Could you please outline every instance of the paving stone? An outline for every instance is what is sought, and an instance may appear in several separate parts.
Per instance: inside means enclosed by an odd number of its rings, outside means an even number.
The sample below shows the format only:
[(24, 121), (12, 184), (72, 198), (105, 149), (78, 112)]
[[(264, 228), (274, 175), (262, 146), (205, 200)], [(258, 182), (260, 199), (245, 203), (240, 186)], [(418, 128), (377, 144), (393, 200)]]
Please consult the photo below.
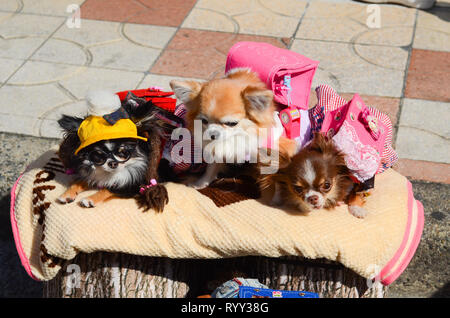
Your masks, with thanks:
[(21, 135), (29, 135), (48, 138), (54, 138), (61, 139), (63, 136), (63, 132), (55, 120), (42, 119), (24, 116), (15, 115), (11, 114), (0, 114), (0, 119), (3, 123), (0, 123), (0, 131), (4, 132), (20, 134)]
[(54, 107), (49, 111), (39, 117), (34, 123), (34, 129), (39, 137), (40, 136), (50, 138), (63, 138), (62, 130), (58, 124), (56, 120), (60, 119), (63, 114), (66, 115), (81, 117), (85, 117), (88, 113), (88, 108), (87, 103), (84, 99), (82, 100), (72, 100)]
[(415, 180), (421, 180), (440, 183), (450, 184), (450, 166), (449, 164), (418, 160), (415, 160), (400, 158), (397, 163), (393, 167), (394, 169), (403, 175)]
[(71, 65), (59, 64), (35, 61), (27, 61), (11, 78), (8, 82), (8, 84), (19, 85), (37, 85), (49, 83), (53, 82), (74, 76), (84, 70), (84, 67)]
[[(20, 116), (37, 118), (44, 116), (54, 108), (54, 107), (71, 101), (71, 98), (53, 84), (45, 84), (47, 85), (29, 86), (10, 86), (6, 85), (0, 88), (0, 100), (5, 101), (0, 109), (0, 114), (10, 114)], [(17, 125), (17, 123), (11, 122), (6, 124)], [(19, 125), (18, 129), (26, 128)]]
[(401, 126), (416, 127), (424, 131), (429, 131), (429, 132), (440, 136), (444, 138), (450, 138), (450, 128), (449, 124), (450, 120), (450, 103), (413, 99), (404, 99), (400, 121)]
[(7, 11), (15, 11), (20, 10), (21, 6), (20, 2), (16, 0), (4, 0), (0, 2), (0, 10)]
[(129, 89), (134, 89), (143, 78), (143, 74), (140, 72), (135, 72), (89, 67), (91, 68), (85, 68), (75, 76), (61, 80), (59, 83), (78, 99), (83, 99), (89, 90), (98, 88), (107, 89), (117, 92)]
[(71, 116), (84, 117), (88, 114), (88, 108), (87, 103), (84, 99), (82, 100), (72, 100), (65, 103), (59, 105), (53, 108), (43, 116), (41, 114), (40, 118), (46, 119), (54, 121), (60, 119), (63, 114)]
[(197, 0), (167, 0), (163, 1), (157, 0), (140, 0), (149, 10), (145, 11), (140, 15), (133, 18), (130, 22), (141, 24), (147, 24), (169, 26), (178, 27), (183, 21), (194, 6)]
[[(87, 0), (81, 5), (82, 18), (85, 19), (99, 20), (121, 22), (127, 22), (133, 17), (147, 10), (147, 8), (139, 2), (123, 0), (111, 0), (107, 1), (97, 0)], [(118, 11), (117, 8), (122, 8)]]
[(127, 41), (120, 41), (89, 48), (92, 55), (92, 61), (91, 65), (95, 66), (134, 71), (147, 71), (152, 65), (160, 54), (161, 50), (136, 45)]
[(409, 159), (446, 163), (450, 163), (450, 159), (448, 155), (450, 152), (450, 127), (448, 124), (450, 121), (450, 115), (449, 111), (450, 103), (428, 101), (415, 99), (404, 99), (402, 110), (399, 122), (399, 127), (397, 136), (396, 147), (399, 157)]
[(449, 155), (450, 151), (450, 146), (448, 142), (449, 141), (443, 142), (441, 137), (435, 135), (428, 132), (424, 132), (414, 127), (400, 127), (397, 133), (396, 148), (398, 154), (400, 158), (446, 163), (450, 163)]
[(314, 87), (323, 83), (328, 84), (340, 92), (357, 92), (364, 95), (372, 95), (391, 97), (400, 97), (402, 93), (404, 75), (404, 71), (409, 53), (398, 47), (372, 46), (345, 43), (301, 40), (295, 39), (291, 48), (292, 50), (315, 60), (320, 61), (319, 67), (314, 78), (313, 83)]
[(61, 39), (55, 39), (51, 38), (30, 57), (31, 60), (44, 61), (44, 62), (61, 63), (77, 65), (86, 65), (90, 64), (91, 60), (90, 52), (89, 52), (82, 46), (74, 42)]
[(450, 102), (450, 90), (448, 89), (450, 86), (450, 52), (442, 52), (425, 50), (413, 49), (412, 51), (405, 92), (405, 96), (409, 98), (425, 99), (430, 100)]
[(184, 22), (182, 27), (189, 28), (246, 34), (252, 34), (282, 37), (289, 37), (293, 36), (299, 22), (299, 18), (303, 15), (306, 5), (305, 1), (284, 0), (275, 3), (267, 0), (261, 1), (252, 0), (252, 1), (229, 0), (225, 1), (213, 0), (199, 0), (196, 5)]
[(56, 120), (45, 119), (39, 118), (34, 123), (34, 132), (35, 130), (37, 136), (48, 138), (55, 138), (60, 139), (63, 137), (64, 133), (62, 129), (60, 127)]
[[(409, 45), (411, 42), (415, 17), (415, 10), (402, 7), (386, 5), (381, 6), (371, 7), (367, 4), (355, 3), (333, 3), (316, 1), (310, 3), (302, 22), (296, 34), (296, 38), (333, 41), (349, 42), (363, 44), (377, 44), (395, 46), (402, 46)], [(374, 15), (378, 18), (373, 19)], [(380, 11), (371, 11), (374, 9)]]
[(14, 133), (24, 135), (29, 135), (38, 136), (37, 132), (33, 128), (36, 118), (20, 115), (0, 113), (0, 131), (3, 132)]
[(120, 32), (121, 24), (116, 22), (100, 21), (95, 21), (82, 19), (80, 28), (70, 28), (64, 25), (54, 34), (53, 38), (63, 39), (85, 46), (92, 46), (121, 40)]
[(239, 33), (280, 37), (290, 37), (294, 35), (299, 22), (297, 17), (288, 17), (279, 15), (269, 14), (266, 12), (249, 12), (249, 13), (234, 17), (239, 25)]
[(187, 29), (180, 29), (175, 35), (150, 71), (152, 73), (156, 74), (176, 76), (198, 78), (204, 79), (213, 78), (219, 74), (223, 74), (225, 66), (226, 55), (233, 44), (240, 41), (263, 41), (279, 47), (286, 47), (279, 39), (270, 37), (234, 34), (230, 33)]
[(0, 57), (8, 58), (12, 58), (27, 59), (42, 45), (47, 38), (38, 36), (36, 37), (32, 36), (30, 37), (24, 37), (10, 38), (6, 39), (0, 38)]
[(237, 21), (231, 17), (221, 12), (212, 11), (211, 9), (196, 8), (192, 10), (192, 11), (183, 23), (182, 27), (187, 28), (215, 31), (238, 33), (240, 28)]
[(47, 0), (43, 1), (29, 0), (20, 0), (23, 4), (21, 12), (24, 13), (29, 13), (47, 15), (68, 17), (72, 13), (67, 11), (68, 6), (73, 4), (77, 5), (81, 5), (84, 0)]
[(128, 40), (142, 46), (154, 48), (159, 49), (163, 49), (168, 43), (175, 33), (177, 29), (173, 27), (158, 26), (152, 25), (142, 25), (138, 24), (126, 23), (123, 27), (121, 34), (123, 36)]
[(8, 77), (12, 75), (14, 71), (15, 71), (22, 65), (24, 61), (22, 60), (17, 60), (0, 58), (0, 83), (1, 83), (5, 82), (8, 78)]
[[(195, 4), (195, 0), (164, 0), (166, 1), (152, 0), (131, 1), (123, 0), (112, 0), (108, 1), (98, 0), (86, 0), (81, 7), (82, 17), (86, 19), (101, 20), (121, 22), (170, 26), (178, 27), (181, 24), (185, 17)], [(121, 7), (121, 11), (116, 9)]]
[(136, 71), (147, 71), (151, 66), (174, 34), (176, 29), (169, 27), (129, 24), (123, 24), (115, 22), (96, 21), (84, 20), (82, 28), (78, 29), (62, 28), (55, 34), (55, 38), (48, 41), (36, 54), (33, 59), (55, 62), (72, 64), (87, 65), (117, 69)]
[(438, 8), (436, 7), (428, 11), (418, 10), (418, 18), (413, 46), (414, 48), (450, 52), (450, 29), (449, 25), (450, 17), (450, 9)]
[(58, 28), (65, 20), (65, 18), (59, 17), (42, 16), (29, 14), (19, 14), (11, 16), (6, 19), (2, 19), (1, 20), (2, 16), (7, 16), (11, 14), (0, 12), (0, 35), (5, 38), (15, 37), (20, 36), (30, 37), (31, 36), (48, 36)]

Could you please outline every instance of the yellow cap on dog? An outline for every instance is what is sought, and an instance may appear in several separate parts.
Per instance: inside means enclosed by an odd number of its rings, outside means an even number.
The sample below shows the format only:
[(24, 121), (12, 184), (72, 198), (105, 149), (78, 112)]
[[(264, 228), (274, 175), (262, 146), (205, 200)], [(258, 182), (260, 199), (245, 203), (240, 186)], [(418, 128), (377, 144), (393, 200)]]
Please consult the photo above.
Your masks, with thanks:
[(132, 138), (146, 141), (148, 139), (137, 135), (137, 128), (131, 119), (119, 119), (113, 126), (100, 116), (88, 116), (81, 124), (78, 130), (78, 134), (81, 144), (74, 153), (77, 154), (82, 149), (99, 141), (111, 139), (128, 138)]

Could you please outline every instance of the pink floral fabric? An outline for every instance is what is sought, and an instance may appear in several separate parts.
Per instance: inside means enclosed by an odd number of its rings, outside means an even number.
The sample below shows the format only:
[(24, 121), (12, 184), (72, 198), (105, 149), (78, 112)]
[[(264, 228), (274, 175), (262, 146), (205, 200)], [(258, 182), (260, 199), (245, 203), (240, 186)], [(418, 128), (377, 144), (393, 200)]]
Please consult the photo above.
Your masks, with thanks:
[(363, 182), (373, 177), (376, 173), (380, 164), (381, 158), (377, 151), (374, 147), (362, 143), (359, 138), (357, 132), (354, 127), (348, 124), (345, 120), (336, 135), (332, 138), (335, 144), (340, 150), (346, 154), (345, 160), (348, 168), (352, 171), (354, 177)]

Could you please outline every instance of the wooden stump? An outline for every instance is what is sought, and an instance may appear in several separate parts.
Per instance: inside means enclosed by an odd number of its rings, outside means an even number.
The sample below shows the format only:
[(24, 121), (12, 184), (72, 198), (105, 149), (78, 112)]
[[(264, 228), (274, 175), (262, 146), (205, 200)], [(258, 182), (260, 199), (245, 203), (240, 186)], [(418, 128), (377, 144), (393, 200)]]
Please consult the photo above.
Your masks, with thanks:
[(379, 283), (369, 284), (366, 279), (339, 264), (325, 260), (308, 260), (296, 257), (282, 258), (252, 257), (245, 257), (209, 260), (201, 259), (174, 259), (140, 256), (117, 253), (98, 252), (90, 254), (80, 254), (73, 260), (64, 265), (59, 274), (52, 280), (44, 283), (44, 297), (143, 297), (147, 298), (160, 297), (195, 297), (205, 294), (209, 294), (217, 287), (226, 281), (235, 277), (256, 278), (270, 288), (286, 290), (304, 290), (319, 293), (320, 297), (352, 297), (379, 298), (385, 296), (386, 288)]

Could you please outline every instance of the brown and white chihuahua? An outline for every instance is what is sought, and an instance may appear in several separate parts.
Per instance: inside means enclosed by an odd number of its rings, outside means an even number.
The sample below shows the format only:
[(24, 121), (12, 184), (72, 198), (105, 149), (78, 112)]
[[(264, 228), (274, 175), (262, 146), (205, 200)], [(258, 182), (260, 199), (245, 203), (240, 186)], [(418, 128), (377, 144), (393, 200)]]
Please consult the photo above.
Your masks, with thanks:
[(344, 154), (336, 148), (332, 140), (316, 132), (311, 142), (291, 158), (282, 158), (279, 171), (275, 174), (263, 175), (258, 179), (262, 191), (267, 193), (271, 198), (271, 205), (286, 205), (297, 209), (301, 212), (309, 212), (315, 209), (331, 209), (343, 203), (347, 203), (351, 214), (359, 218), (365, 217), (367, 212), (363, 207), (364, 199), (358, 191), (358, 185), (350, 177), (350, 172), (345, 163)]

